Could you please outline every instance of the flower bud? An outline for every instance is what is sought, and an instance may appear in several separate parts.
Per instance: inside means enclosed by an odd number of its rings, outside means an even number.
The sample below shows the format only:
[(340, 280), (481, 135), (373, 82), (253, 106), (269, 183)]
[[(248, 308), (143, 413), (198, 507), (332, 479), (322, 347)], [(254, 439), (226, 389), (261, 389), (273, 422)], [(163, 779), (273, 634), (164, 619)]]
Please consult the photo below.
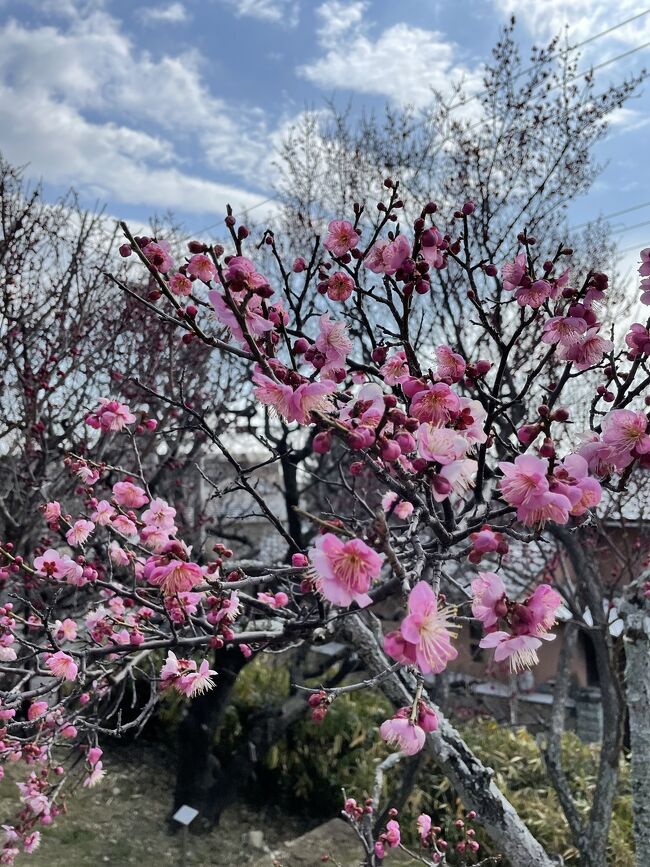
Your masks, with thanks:
[(326, 454), (331, 450), (332, 444), (332, 436), (330, 431), (317, 433), (312, 443), (312, 448), (315, 454)]

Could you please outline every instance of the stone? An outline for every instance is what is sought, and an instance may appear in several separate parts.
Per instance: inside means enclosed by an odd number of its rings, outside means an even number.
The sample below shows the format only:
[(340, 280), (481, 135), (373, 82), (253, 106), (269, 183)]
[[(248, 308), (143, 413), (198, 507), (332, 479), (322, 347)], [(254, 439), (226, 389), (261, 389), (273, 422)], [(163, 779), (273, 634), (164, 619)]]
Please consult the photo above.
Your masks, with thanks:
[[(287, 841), (255, 861), (252, 867), (275, 867), (279, 864), (283, 867), (313, 867), (322, 863), (321, 856), (328, 854), (342, 867), (360, 867), (363, 863), (363, 852), (357, 836), (350, 826), (342, 819), (336, 818), (291, 841)], [(385, 861), (386, 867), (411, 864), (415, 863), (409, 856), (396, 850), (388, 850)]]
[(251, 848), (259, 850), (263, 850), (267, 847), (265, 847), (263, 832), (259, 830), (250, 830), (247, 835), (248, 839), (248, 844)]

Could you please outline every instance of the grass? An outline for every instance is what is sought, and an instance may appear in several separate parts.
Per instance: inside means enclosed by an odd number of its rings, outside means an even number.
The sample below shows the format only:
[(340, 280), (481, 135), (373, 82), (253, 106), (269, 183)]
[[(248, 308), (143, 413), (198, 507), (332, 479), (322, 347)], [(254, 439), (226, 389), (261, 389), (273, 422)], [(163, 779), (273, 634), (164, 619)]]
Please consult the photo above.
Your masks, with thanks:
[[(142, 867), (159, 867), (181, 864), (181, 835), (170, 835), (166, 822), (172, 802), (174, 778), (169, 757), (148, 745), (137, 744), (105, 753), (105, 766), (108, 772), (102, 783), (92, 789), (80, 789), (67, 801), (67, 813), (59, 817), (51, 827), (42, 829), (42, 844), (33, 856), (20, 856), (16, 864), (34, 867), (90, 867), (138, 865)], [(236, 805), (225, 812), (219, 826), (209, 834), (190, 834), (187, 864), (193, 867), (241, 867), (252, 864), (264, 854), (262, 850), (253, 850), (247, 841), (250, 830), (262, 830), (265, 843), (272, 848), (282, 841), (298, 836), (307, 830), (302, 822), (286, 816), (279, 817), (270, 810), (257, 813), (243, 805)], [(14, 782), (18, 777), (8, 768), (7, 777), (0, 784), (0, 825), (10, 823), (18, 804)]]

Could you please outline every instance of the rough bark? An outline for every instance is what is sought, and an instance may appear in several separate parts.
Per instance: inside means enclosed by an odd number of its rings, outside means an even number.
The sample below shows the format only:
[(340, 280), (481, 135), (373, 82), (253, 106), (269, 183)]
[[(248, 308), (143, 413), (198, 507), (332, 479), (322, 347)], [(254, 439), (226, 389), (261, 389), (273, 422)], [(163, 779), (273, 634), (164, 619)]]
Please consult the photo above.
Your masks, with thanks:
[[(482, 764), (465, 743), (460, 735), (446, 719), (440, 710), (429, 700), (439, 717), (439, 729), (427, 736), (428, 748), (442, 771), (449, 779), (467, 809), (475, 810), (481, 823), (502, 854), (516, 867), (550, 867), (557, 862), (548, 855), (492, 780), (493, 771)], [(383, 652), (380, 623), (370, 614), (355, 614), (343, 619), (339, 628), (341, 637), (353, 643), (364, 665), (372, 676), (380, 675), (391, 665)], [(403, 669), (383, 679), (379, 687), (396, 708), (412, 703), (416, 687), (415, 678)]]
[(630, 778), (631, 782), (636, 860), (637, 867), (647, 866), (650, 850), (650, 606), (647, 601), (642, 607), (629, 603), (625, 608), (625, 675), (630, 734), (631, 760)]

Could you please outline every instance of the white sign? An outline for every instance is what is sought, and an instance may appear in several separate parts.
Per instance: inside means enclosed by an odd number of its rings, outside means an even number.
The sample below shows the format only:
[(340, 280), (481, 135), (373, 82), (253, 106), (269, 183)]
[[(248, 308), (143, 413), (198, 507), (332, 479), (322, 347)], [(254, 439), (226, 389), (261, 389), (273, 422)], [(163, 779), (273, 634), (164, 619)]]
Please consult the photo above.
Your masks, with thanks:
[(173, 816), (172, 818), (179, 823), (185, 826), (188, 826), (198, 814), (198, 810), (187, 805), (182, 805)]

